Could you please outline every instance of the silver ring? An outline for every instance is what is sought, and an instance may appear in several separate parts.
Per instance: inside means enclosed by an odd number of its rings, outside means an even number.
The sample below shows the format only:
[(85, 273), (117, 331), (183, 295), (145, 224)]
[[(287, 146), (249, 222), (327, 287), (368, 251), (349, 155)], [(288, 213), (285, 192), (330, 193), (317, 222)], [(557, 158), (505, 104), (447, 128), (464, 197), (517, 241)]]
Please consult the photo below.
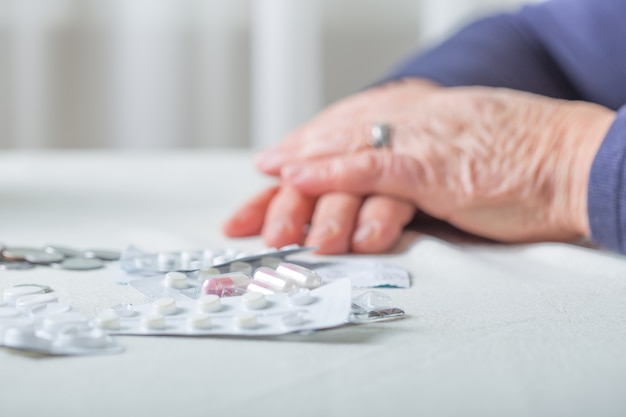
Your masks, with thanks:
[(387, 148), (390, 146), (391, 132), (391, 125), (384, 123), (377, 123), (372, 126), (371, 131), (371, 136), (370, 145), (375, 149)]

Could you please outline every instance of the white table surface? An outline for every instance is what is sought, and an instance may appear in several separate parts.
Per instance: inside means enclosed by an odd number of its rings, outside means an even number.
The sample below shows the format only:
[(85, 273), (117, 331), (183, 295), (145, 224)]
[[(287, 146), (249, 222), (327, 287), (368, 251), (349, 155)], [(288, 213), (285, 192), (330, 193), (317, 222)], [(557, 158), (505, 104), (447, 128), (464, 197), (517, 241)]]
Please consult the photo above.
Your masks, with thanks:
[[(148, 337), (117, 337), (125, 352), (117, 355), (82, 357), (38, 357), (0, 348), (0, 416), (228, 416), (626, 416), (626, 258), (583, 247), (553, 243), (516, 246), (473, 243), (407, 231), (398, 253), (378, 256), (382, 260), (408, 267), (414, 279), (410, 289), (383, 289), (408, 315), (404, 320), (344, 327), (311, 334), (259, 339)], [(237, 204), (269, 181), (253, 171), (250, 153), (205, 151), (146, 153), (67, 152), (52, 153), (0, 152), (0, 241), (9, 246), (37, 246), (54, 243), (70, 246), (122, 249), (131, 243), (150, 250), (235, 247), (245, 249), (262, 249), (260, 238), (229, 240), (220, 235), (220, 223)], [(114, 284), (119, 265), (112, 263), (104, 270), (80, 272), (41, 268), (28, 271), (0, 271), (0, 291), (15, 284), (36, 283), (51, 285), (60, 300), (91, 316), (119, 302), (147, 302), (134, 288)]]

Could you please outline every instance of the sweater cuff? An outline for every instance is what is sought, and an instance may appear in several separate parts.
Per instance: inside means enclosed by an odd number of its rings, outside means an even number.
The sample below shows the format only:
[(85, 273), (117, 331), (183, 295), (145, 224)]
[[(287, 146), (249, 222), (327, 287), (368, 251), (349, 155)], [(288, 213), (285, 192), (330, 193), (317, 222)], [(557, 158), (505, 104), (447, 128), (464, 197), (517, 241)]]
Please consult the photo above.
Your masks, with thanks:
[(589, 221), (591, 232), (591, 239), (598, 244), (606, 248), (617, 252), (626, 253), (626, 243), (624, 239), (626, 232), (626, 172), (624, 168), (626, 161), (626, 106), (622, 106), (618, 111), (615, 119), (605, 137), (596, 155), (592, 164), (588, 187), (587, 201)]

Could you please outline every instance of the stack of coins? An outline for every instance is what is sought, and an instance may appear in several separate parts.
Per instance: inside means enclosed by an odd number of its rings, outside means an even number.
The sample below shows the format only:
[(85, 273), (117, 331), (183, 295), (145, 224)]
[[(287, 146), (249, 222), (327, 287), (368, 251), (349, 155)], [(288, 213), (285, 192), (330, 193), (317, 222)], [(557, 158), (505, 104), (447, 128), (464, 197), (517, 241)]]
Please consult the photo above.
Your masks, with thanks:
[(120, 256), (120, 251), (95, 249), (81, 250), (55, 245), (48, 245), (40, 248), (32, 247), (16, 247), (6, 246), (0, 242), (0, 269), (9, 270), (23, 270), (30, 269), (40, 266), (46, 266), (69, 270), (86, 270), (99, 269), (104, 267), (106, 262), (118, 260)]

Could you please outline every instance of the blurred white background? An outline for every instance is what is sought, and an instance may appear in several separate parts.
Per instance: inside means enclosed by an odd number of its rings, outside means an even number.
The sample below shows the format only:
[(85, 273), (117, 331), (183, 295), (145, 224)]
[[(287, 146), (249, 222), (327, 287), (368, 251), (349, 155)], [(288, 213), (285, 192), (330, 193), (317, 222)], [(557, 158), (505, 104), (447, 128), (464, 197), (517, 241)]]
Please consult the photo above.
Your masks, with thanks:
[(278, 141), (282, 135), (317, 112), (320, 108), (375, 81), (409, 52), (435, 42), (468, 21), (484, 14), (516, 7), (523, 0), (0, 0), (0, 148), (84, 148), (261, 147)]

